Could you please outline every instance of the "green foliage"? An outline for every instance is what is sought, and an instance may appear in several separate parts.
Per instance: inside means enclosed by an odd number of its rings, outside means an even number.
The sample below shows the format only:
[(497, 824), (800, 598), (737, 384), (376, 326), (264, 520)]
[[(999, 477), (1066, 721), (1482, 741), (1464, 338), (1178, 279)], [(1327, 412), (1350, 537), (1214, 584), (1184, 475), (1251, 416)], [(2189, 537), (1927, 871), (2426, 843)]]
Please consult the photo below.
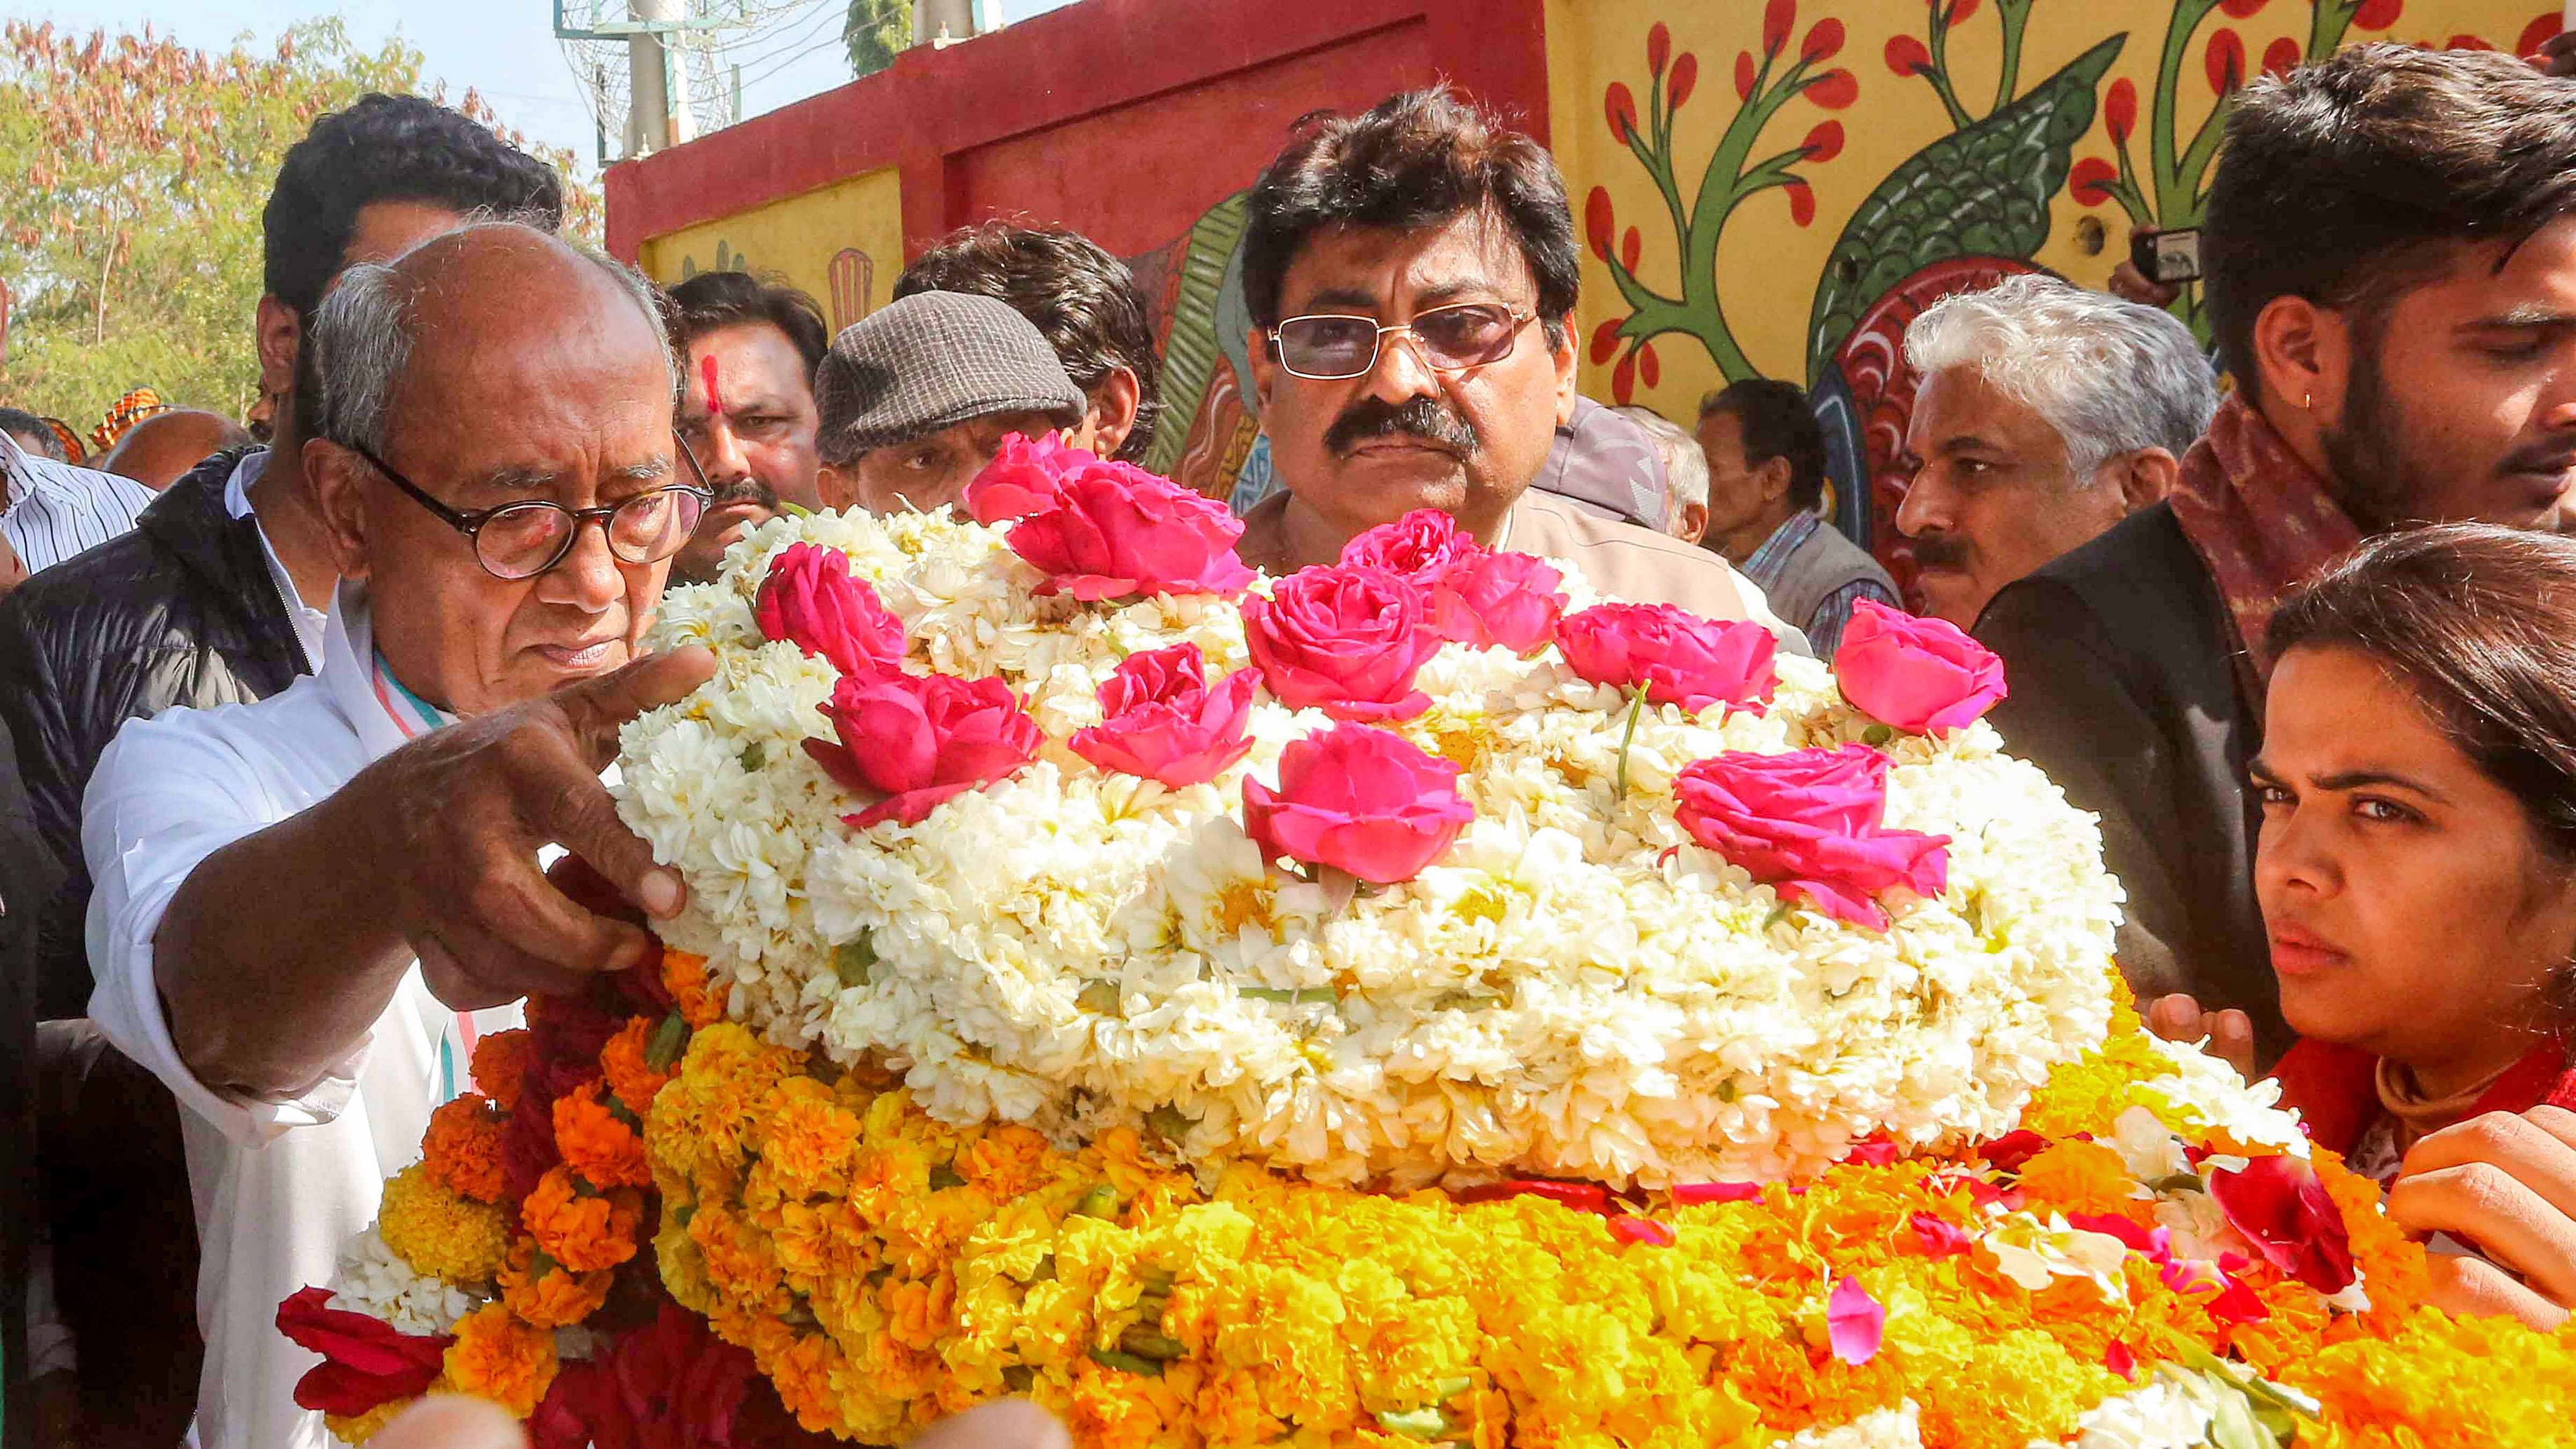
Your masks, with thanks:
[(913, 32), (912, 0), (850, 0), (843, 36), (854, 76), (865, 76), (890, 67), (897, 54), (911, 45)]
[[(14, 179), (0, 194), (0, 272), (12, 294), (6, 362), (0, 365), (0, 400), (87, 426), (127, 389), (150, 385), (171, 402), (241, 415), (257, 396), (252, 321), (263, 288), (261, 214), (283, 155), (317, 117), (368, 92), (418, 90), (421, 56), (396, 40), (372, 54), (355, 46), (338, 20), (289, 26), (267, 56), (239, 44), (220, 57), (154, 38), (93, 32), (83, 38), (13, 21), (0, 34), (0, 172)], [(595, 241), (602, 214), (596, 192), (580, 183), (569, 153), (537, 146), (494, 127), (567, 175), (567, 233)], [(480, 97), (469, 91), (458, 109), (490, 126), (494, 119)]]

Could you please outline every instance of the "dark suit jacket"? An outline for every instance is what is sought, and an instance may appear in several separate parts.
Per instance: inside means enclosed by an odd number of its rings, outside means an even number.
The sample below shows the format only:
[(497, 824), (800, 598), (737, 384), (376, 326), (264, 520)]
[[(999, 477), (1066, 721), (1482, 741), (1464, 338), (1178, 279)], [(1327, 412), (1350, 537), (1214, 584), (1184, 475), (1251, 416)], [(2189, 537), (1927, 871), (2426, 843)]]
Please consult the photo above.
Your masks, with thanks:
[(35, 1213), (36, 1168), (34, 1098), (37, 909), (55, 887), (58, 873), (36, 832), (26, 794), (21, 787), (5, 724), (0, 722), (0, 1357), (0, 1447), (33, 1444), (31, 1411), (26, 1395), (25, 1289)]
[(2250, 871), (2259, 810), (2244, 787), (2246, 764), (2260, 744), (2260, 713), (2218, 589), (2169, 509), (2159, 504), (1999, 592), (1977, 621), (1975, 635), (2004, 659), (2009, 695), (1990, 715), (2010, 751), (2041, 766), (2074, 804), (2101, 816), (2106, 861), (2127, 892), (2119, 962), (2141, 1001), (2172, 991), (2189, 991), (2208, 1009), (2236, 1006), (2253, 1017), (2261, 1059), (2268, 1062), (2289, 1044)]

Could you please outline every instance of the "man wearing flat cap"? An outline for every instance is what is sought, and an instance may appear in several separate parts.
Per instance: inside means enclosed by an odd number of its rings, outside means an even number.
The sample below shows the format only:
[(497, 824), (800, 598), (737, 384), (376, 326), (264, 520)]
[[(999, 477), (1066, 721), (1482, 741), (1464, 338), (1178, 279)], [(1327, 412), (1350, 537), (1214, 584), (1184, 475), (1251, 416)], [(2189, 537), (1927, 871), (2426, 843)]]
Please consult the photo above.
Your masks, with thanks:
[(816, 377), (822, 498), (829, 507), (877, 512), (929, 511), (955, 501), (1013, 433), (1034, 437), (1061, 432), (1070, 446), (1093, 448), (1087, 401), (1038, 329), (1010, 306), (990, 297), (934, 291), (901, 298), (840, 332), (823, 361)]

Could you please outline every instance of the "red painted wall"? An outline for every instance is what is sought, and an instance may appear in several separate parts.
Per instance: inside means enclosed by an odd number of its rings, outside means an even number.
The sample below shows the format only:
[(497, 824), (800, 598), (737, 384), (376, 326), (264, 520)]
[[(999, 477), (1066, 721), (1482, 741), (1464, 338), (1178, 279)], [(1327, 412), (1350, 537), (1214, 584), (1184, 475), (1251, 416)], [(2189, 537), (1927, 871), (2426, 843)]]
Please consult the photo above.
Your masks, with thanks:
[(1547, 124), (1544, 0), (1087, 0), (945, 51), (911, 50), (887, 71), (638, 162), (622, 163), (606, 172), (609, 248), (632, 261), (642, 241), (892, 165), (902, 170), (907, 254), (954, 227), (990, 214), (1020, 212), (1081, 229), (1115, 253), (1134, 254), (1171, 241), (1212, 204), (1246, 185), (1308, 110), (1359, 110), (1393, 92), (1443, 79), (1507, 111), (1544, 139)]

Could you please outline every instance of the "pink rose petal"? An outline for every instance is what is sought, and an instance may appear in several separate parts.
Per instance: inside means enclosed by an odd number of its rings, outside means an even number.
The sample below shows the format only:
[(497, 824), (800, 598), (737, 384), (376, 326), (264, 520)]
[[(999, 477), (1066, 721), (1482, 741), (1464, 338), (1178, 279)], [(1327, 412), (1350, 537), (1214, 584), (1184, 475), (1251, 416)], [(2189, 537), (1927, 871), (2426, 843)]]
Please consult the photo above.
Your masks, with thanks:
[(1670, 1247), (1676, 1242), (1676, 1235), (1670, 1227), (1652, 1219), (1630, 1215), (1622, 1215), (1610, 1218), (1609, 1226), (1612, 1233), (1623, 1241), (1659, 1247)]
[(1965, 1230), (1930, 1213), (1918, 1211), (1911, 1215), (1909, 1224), (1927, 1256), (1937, 1259), (1964, 1254), (1970, 1250), (1972, 1239)]
[(1836, 1282), (1827, 1306), (1828, 1337), (1834, 1356), (1846, 1364), (1856, 1366), (1869, 1362), (1880, 1349), (1886, 1316), (1884, 1307), (1854, 1278), (1846, 1277)]

